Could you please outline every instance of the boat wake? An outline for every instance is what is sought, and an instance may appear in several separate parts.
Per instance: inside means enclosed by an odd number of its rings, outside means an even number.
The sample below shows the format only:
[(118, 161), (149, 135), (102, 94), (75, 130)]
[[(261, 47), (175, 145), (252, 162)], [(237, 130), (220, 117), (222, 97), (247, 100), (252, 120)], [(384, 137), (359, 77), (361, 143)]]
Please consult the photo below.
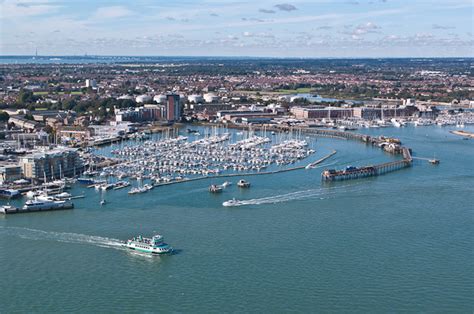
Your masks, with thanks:
[(15, 236), (25, 239), (39, 241), (54, 241), (67, 243), (88, 244), (101, 247), (119, 249), (123, 249), (122, 244), (123, 242), (118, 239), (96, 236), (72, 233), (60, 232), (46, 231), (28, 228), (18, 227), (0, 227), (0, 232), (8, 235)]
[(270, 204), (286, 202), (297, 200), (308, 199), (319, 199), (321, 200), (329, 198), (336, 194), (341, 190), (345, 192), (354, 192), (361, 189), (357, 186), (360, 184), (350, 184), (352, 185), (347, 185), (335, 187), (306, 190), (300, 191), (279, 195), (260, 198), (255, 199), (241, 200), (230, 202), (226, 202), (226, 206), (231, 206), (233, 207), (238, 206), (253, 205)]

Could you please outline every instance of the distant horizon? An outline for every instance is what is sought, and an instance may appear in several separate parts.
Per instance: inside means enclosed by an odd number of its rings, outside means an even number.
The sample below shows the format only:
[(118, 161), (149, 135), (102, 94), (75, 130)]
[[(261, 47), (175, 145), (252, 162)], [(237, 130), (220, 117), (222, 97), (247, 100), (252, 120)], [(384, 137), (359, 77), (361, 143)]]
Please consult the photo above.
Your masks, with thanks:
[(0, 53), (0, 58), (15, 57), (39, 57), (37, 58), (46, 57), (79, 57), (83, 58), (94, 57), (115, 57), (152, 58), (171, 58), (175, 57), (182, 58), (232, 58), (255, 59), (305, 59), (309, 60), (316, 59), (474, 59), (474, 55), (472, 56), (395, 56), (357, 56), (351, 57), (347, 56), (345, 57), (341, 56), (329, 57), (310, 57), (288, 56), (281, 57), (275, 56), (268, 56), (260, 55), (262, 56), (242, 55), (126, 55), (92, 54), (83, 55), (79, 54), (37, 54), (39, 55), (31, 54), (15, 54), (1, 55)]

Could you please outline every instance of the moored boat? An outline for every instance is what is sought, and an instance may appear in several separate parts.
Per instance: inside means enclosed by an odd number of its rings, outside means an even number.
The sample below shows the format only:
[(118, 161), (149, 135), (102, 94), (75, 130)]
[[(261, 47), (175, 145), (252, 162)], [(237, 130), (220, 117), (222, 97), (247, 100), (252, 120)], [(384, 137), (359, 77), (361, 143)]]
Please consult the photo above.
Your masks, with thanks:
[(12, 189), (0, 189), (0, 196), (1, 198), (5, 198), (9, 199), (14, 198), (21, 196), (21, 194), (18, 190)]
[(15, 213), (19, 212), (19, 208), (16, 207), (8, 204), (6, 205), (4, 205), (0, 206), (0, 214), (6, 214)]
[(63, 200), (44, 199), (40, 200), (39, 199), (36, 199), (32, 200), (28, 200), (22, 208), (22, 211), (44, 211), (53, 210), (68, 209), (72, 209), (74, 206), (72, 202)]

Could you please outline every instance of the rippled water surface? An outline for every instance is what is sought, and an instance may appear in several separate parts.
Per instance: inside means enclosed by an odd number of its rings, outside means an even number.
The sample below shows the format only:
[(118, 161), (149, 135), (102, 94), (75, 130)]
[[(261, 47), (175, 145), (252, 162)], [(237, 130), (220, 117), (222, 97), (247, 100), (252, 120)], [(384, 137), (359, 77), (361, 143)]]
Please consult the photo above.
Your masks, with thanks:
[[(93, 190), (75, 186), (73, 194), (87, 193), (85, 199), (75, 200), (75, 210), (0, 217), (0, 263), (3, 267), (0, 282), (0, 312), (21, 311), (37, 312), (66, 311), (101, 312), (119, 311), (230, 312), (334, 311), (377, 312), (421, 311), (428, 312), (472, 312), (474, 308), (473, 224), (474, 220), (474, 140), (464, 140), (439, 127), (362, 130), (360, 132), (398, 136), (419, 157), (438, 157), (442, 161), (437, 167), (417, 160), (412, 168), (374, 178), (328, 184), (321, 184), (320, 175), (324, 167), (265, 176), (247, 177), (253, 186), (248, 190), (239, 190), (234, 184), (219, 195), (210, 195), (206, 188), (212, 183), (222, 184), (224, 179), (192, 182), (161, 187), (142, 195), (128, 196), (126, 189), (106, 192), (107, 206), (99, 207), (100, 195)], [(370, 164), (395, 159), (390, 155), (358, 142), (319, 138), (313, 143), (317, 153), (309, 158), (315, 160), (335, 149), (339, 152), (324, 163), (329, 167)], [(138, 234), (149, 235), (159, 231), (177, 251), (175, 255), (159, 257), (130, 253), (119, 246), (121, 241)], [(245, 202), (245, 206), (223, 207), (221, 203), (234, 197)]]

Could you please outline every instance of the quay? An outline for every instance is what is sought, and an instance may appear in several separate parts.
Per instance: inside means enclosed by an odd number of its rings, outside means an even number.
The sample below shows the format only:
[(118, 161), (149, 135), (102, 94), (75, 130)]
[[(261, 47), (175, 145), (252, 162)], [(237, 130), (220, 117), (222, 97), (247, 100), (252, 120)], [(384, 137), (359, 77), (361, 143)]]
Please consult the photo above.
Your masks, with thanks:
[(8, 215), (8, 214), (29, 213), (37, 212), (52, 211), (65, 210), (69, 210), (74, 208), (74, 204), (72, 203), (65, 203), (61, 206), (53, 207), (37, 208), (15, 207), (16, 206), (6, 205), (0, 206), (0, 214)]

